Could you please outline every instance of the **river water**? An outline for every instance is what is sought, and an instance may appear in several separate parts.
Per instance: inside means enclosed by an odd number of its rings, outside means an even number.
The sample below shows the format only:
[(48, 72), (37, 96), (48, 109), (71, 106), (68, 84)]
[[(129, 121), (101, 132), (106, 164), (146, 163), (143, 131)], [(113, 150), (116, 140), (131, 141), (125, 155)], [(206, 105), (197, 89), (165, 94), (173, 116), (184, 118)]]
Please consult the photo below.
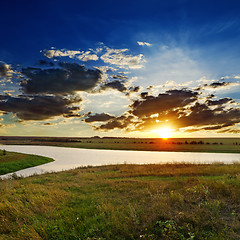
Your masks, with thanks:
[[(236, 162), (240, 162), (240, 154), (222, 153), (209, 153), (187, 152), (164, 152), (142, 151), (107, 150), (73, 148), (57, 147), (47, 146), (13, 145), (0, 145), (0, 149), (4, 149), (8, 151), (19, 152), (29, 154), (34, 154), (52, 158), (56, 161), (53, 162), (34, 167), (21, 170), (15, 173), (19, 176), (29, 176), (33, 174), (41, 174), (47, 172), (54, 172), (72, 169), (77, 167), (106, 165), (113, 164), (121, 164), (125, 163), (130, 164), (147, 164), (170, 163), (178, 163), (182, 162), (189, 163), (210, 163), (219, 162), (229, 164)], [(3, 178), (10, 177), (12, 173), (0, 176)]]

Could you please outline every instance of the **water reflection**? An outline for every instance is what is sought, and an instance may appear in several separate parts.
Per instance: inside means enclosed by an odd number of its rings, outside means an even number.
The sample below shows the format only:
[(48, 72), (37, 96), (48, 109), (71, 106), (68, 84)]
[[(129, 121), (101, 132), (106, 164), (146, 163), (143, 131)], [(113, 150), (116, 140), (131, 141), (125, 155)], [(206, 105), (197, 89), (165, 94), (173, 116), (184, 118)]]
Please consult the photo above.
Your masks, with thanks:
[[(113, 164), (121, 164), (125, 163), (132, 164), (169, 163), (183, 162), (190, 163), (207, 163), (220, 162), (227, 163), (240, 162), (240, 154), (222, 153), (207, 153), (185, 152), (162, 152), (140, 151), (107, 150), (91, 149), (70, 148), (46, 146), (33, 146), (11, 145), (1, 145), (0, 149), (5, 149), (8, 151), (12, 151), (30, 154), (35, 154), (52, 158), (56, 161), (50, 163), (22, 170), (16, 172), (17, 175), (28, 176), (34, 174), (41, 174), (45, 172), (54, 172), (72, 169), (78, 167), (91, 165), (95, 166)], [(3, 178), (12, 175), (10, 174), (2, 175)]]

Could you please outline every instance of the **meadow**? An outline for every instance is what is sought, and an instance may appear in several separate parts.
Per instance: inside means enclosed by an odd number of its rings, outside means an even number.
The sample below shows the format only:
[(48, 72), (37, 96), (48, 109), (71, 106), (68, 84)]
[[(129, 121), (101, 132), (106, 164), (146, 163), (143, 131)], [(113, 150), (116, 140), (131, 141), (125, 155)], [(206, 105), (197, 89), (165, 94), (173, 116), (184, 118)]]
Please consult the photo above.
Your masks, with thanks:
[[(118, 239), (146, 239), (150, 240), (167, 239), (190, 239), (235, 240), (240, 238), (240, 163), (228, 164), (219, 163), (211, 164), (193, 164), (179, 163), (177, 164), (162, 164), (132, 165), (128, 164), (78, 168), (73, 170), (22, 178), (15, 175), (10, 179), (0, 181), (0, 239), (44, 239), (69, 240), (86, 239), (90, 240), (97, 239), (101, 240)], [(90, 148), (161, 151), (231, 152), (240, 153), (240, 139), (166, 139), (94, 138), (15, 138), (1, 139), (0, 143), (8, 144), (43, 145)], [(1, 164), (25, 162), (22, 159), (28, 159), (32, 163), (38, 156), (6, 152), (0, 152), (0, 170), (4, 169)]]
[(162, 151), (205, 152), (237, 153), (240, 153), (240, 138), (171, 138), (167, 139), (155, 138), (117, 138), (105, 137), (101, 138), (97, 136), (90, 138), (84, 138), (50, 137), (0, 137), (0, 144), (8, 144), (15, 145), (13, 144), (36, 145), (56, 146), (65, 147), (71, 147), (93, 149), (106, 149), (125, 150)]
[(39, 156), (26, 154), (12, 152), (8, 152), (4, 150), (0, 150), (0, 175), (1, 175), (17, 171), (23, 169), (28, 168), (47, 163), (53, 161), (53, 159), (46, 157)]
[(226, 164), (197, 165), (181, 163), (183, 164), (141, 165), (116, 165), (80, 168), (74, 170), (16, 179), (0, 181), (0, 188), (1, 199), (0, 206), (0, 239), (72, 239), (152, 239), (214, 239), (219, 240), (240, 239), (240, 164), (224, 165)]

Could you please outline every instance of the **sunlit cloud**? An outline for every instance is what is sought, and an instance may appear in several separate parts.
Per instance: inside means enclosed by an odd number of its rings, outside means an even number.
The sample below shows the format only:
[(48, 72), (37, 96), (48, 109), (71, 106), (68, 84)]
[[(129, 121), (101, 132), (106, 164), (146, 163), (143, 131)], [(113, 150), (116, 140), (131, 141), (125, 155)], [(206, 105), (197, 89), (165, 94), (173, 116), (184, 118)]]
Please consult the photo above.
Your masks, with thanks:
[(148, 46), (148, 47), (153, 45), (147, 42), (145, 42), (137, 41), (137, 44), (141, 46)]
[(117, 66), (122, 68), (139, 69), (144, 67), (145, 60), (143, 54), (139, 54), (134, 56), (126, 53), (127, 52), (130, 50), (126, 49), (116, 49), (106, 48), (106, 52), (101, 56), (101, 58), (105, 63), (109, 63)]

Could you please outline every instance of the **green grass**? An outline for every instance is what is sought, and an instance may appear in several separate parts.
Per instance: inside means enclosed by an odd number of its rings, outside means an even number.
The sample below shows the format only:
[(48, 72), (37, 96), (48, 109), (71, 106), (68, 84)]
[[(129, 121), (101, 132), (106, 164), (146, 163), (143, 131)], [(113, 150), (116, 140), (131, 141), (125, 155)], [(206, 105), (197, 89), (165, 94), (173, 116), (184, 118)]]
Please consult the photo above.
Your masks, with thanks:
[(1, 175), (17, 171), (23, 169), (32, 167), (47, 163), (53, 161), (53, 159), (46, 157), (39, 156), (35, 155), (24, 154), (20, 153), (1, 151), (0, 149), (0, 175)]
[(0, 239), (56, 239), (60, 240), (87, 239), (201, 239), (213, 239), (217, 240), (240, 239), (240, 164), (229, 165), (219, 164), (208, 165), (178, 164), (153, 165), (116, 165), (96, 167), (87, 167), (64, 172), (43, 175), (14, 180), (5, 180), (0, 182)]

